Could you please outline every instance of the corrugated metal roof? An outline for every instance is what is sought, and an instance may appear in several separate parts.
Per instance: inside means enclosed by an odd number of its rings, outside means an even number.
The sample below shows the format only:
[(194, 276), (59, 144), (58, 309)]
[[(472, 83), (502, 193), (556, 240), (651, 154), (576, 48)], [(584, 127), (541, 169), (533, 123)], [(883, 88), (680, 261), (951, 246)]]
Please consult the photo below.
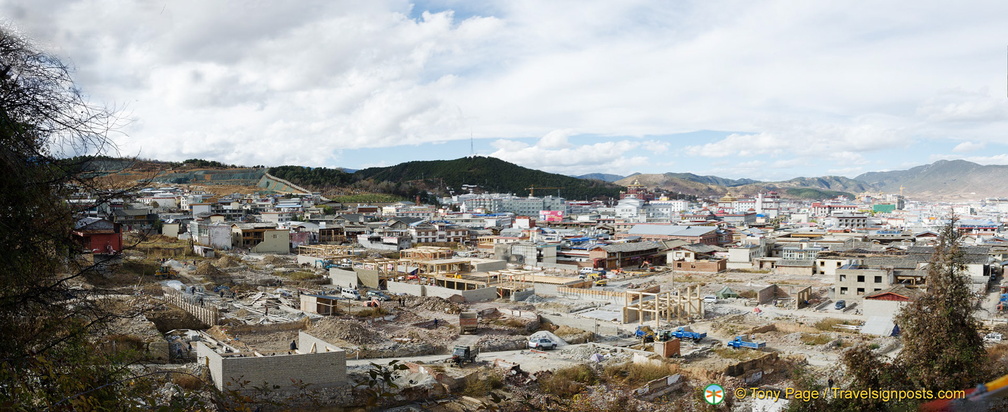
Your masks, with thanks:
[(634, 242), (632, 243), (619, 243), (601, 246), (600, 247), (607, 252), (633, 252), (642, 251), (650, 249), (660, 249), (660, 244), (653, 242)]
[(631, 235), (650, 235), (673, 236), (680, 236), (697, 237), (707, 234), (716, 230), (716, 227), (710, 226), (691, 226), (669, 225), (645, 225), (634, 225), (627, 233)]

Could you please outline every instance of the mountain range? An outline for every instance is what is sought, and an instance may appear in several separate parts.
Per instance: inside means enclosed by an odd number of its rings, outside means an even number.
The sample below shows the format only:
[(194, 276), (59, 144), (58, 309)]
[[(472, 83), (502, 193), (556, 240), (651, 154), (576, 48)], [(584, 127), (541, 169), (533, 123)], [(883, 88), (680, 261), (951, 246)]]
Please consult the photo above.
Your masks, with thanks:
[[(598, 173), (572, 177), (527, 168), (495, 158), (475, 156), (451, 160), (407, 162), (392, 166), (355, 170), (283, 166), (266, 169), (244, 168), (195, 159), (180, 163), (146, 161), (141, 163), (143, 170), (163, 169), (158, 181), (169, 183), (185, 183), (195, 179), (209, 179), (211, 172), (218, 179), (238, 183), (244, 179), (254, 184), (263, 171), (320, 192), (350, 187), (356, 192), (385, 193), (411, 199), (417, 195), (430, 196), (464, 193), (473, 188), (480, 192), (512, 193), (521, 196), (528, 195), (533, 189), (537, 196), (554, 194), (570, 199), (581, 200), (603, 197), (614, 198), (627, 186), (638, 184), (648, 188), (701, 197), (719, 197), (729, 193), (738, 196), (751, 196), (760, 192), (775, 191), (788, 198), (823, 199), (844, 195), (850, 197), (863, 193), (901, 193), (911, 200), (976, 200), (989, 197), (1008, 197), (1008, 166), (978, 164), (963, 160), (943, 160), (905, 170), (864, 173), (852, 179), (840, 176), (799, 177), (784, 181), (769, 182), (698, 175), (692, 173), (634, 174), (627, 176)], [(120, 159), (102, 158), (91, 162), (91, 170), (109, 172), (130, 162)], [(201, 171), (205, 166), (217, 171)]]
[(762, 182), (749, 179), (728, 179), (715, 176), (700, 176), (690, 173), (634, 174), (614, 181), (623, 186), (638, 183), (646, 187), (699, 196), (718, 196), (729, 192), (738, 196), (749, 196), (772, 190), (779, 192), (786, 197), (816, 199), (834, 197), (841, 194), (850, 196), (865, 192), (874, 193), (902, 193), (910, 199), (927, 200), (961, 200), (1008, 196), (1008, 166), (992, 165), (981, 165), (963, 160), (941, 160), (934, 163), (900, 171), (868, 172), (853, 178), (838, 176), (802, 177), (776, 182)]

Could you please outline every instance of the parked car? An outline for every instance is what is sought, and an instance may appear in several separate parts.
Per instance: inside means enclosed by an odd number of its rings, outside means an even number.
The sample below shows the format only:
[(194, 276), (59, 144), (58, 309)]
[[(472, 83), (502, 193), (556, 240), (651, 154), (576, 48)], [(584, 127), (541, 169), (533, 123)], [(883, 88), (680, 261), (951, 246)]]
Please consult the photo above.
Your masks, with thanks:
[(714, 295), (707, 295), (703, 297), (703, 299), (704, 303), (713, 304), (717, 303), (717, 297)]
[(341, 288), (341, 297), (349, 299), (360, 300), (361, 296), (358, 290), (349, 288)]
[(842, 310), (846, 308), (846, 304), (845, 300), (840, 300), (835, 303), (835, 309), (838, 310)]
[(388, 301), (392, 298), (382, 291), (378, 290), (371, 290), (366, 293), (366, 297), (376, 299), (382, 301)]
[(557, 347), (557, 343), (548, 338), (542, 337), (534, 337), (529, 340), (528, 345), (529, 348), (534, 349), (546, 350), (547, 349), (554, 349)]

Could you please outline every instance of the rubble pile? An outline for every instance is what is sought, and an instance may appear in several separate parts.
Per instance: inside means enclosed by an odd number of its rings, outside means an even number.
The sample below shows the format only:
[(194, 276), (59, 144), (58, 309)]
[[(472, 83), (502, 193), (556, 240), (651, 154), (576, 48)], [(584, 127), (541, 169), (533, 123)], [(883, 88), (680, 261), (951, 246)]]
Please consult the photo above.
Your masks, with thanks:
[(356, 345), (360, 345), (375, 344), (387, 341), (381, 334), (367, 327), (362, 323), (358, 321), (334, 318), (324, 318), (309, 329), (308, 333), (329, 342), (339, 340)]
[(432, 312), (455, 314), (459, 313), (461, 310), (460, 306), (457, 304), (438, 297), (420, 296), (415, 296), (407, 295), (402, 297), (404, 298), (404, 307), (413, 310), (426, 310)]
[(552, 332), (556, 335), (571, 344), (585, 343), (593, 337), (593, 333), (589, 331), (584, 330), (567, 326), (561, 326)]
[(567, 348), (560, 349), (558, 352), (562, 358), (578, 361), (592, 360), (597, 362), (612, 363), (620, 363), (632, 360), (632, 354), (626, 351), (610, 347), (600, 346), (593, 344), (587, 344), (585, 345), (571, 346)]
[(220, 270), (210, 262), (201, 262), (194, 273), (195, 275), (204, 277), (214, 284), (224, 284), (231, 283), (232, 279), (230, 275)]
[(262, 263), (268, 265), (281, 266), (294, 264), (291, 260), (275, 255), (267, 255), (262, 259)]
[(523, 336), (507, 335), (487, 335), (479, 338), (474, 346), (481, 352), (490, 351), (498, 351), (523, 349), (527, 347), (527, 338)]
[(361, 350), (359, 355), (363, 358), (383, 358), (413, 356), (420, 356), (436, 354), (445, 351), (446, 346), (435, 346), (430, 343), (421, 341), (417, 341), (401, 343), (392, 341), (369, 350)]

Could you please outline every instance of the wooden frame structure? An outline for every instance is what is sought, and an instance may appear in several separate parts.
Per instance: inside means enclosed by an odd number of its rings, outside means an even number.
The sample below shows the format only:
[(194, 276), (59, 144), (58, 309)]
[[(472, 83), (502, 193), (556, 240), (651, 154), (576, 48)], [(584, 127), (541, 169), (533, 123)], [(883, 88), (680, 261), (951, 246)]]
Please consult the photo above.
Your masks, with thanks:
[(655, 329), (660, 328), (659, 324), (662, 320), (670, 324), (674, 319), (678, 321), (684, 321), (695, 317), (703, 319), (705, 313), (700, 288), (700, 286), (686, 288), (685, 294), (679, 289), (675, 295), (670, 291), (653, 293), (638, 291), (625, 291), (627, 298), (623, 310), (624, 323), (630, 323), (635, 320), (642, 325), (646, 322), (653, 321)]

